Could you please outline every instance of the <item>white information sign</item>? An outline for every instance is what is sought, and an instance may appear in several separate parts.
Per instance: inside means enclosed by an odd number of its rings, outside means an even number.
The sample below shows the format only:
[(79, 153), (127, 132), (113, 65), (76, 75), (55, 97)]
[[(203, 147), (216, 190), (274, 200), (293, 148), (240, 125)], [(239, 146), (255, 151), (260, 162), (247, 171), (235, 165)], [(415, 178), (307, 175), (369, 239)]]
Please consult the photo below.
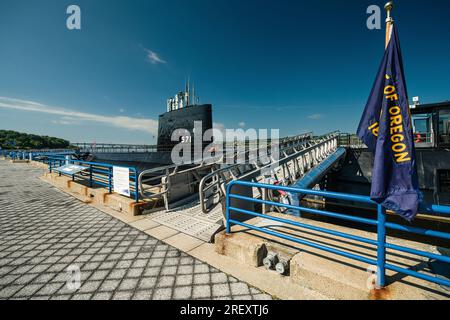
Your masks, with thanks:
[(119, 167), (114, 166), (113, 169), (113, 191), (115, 192), (129, 197), (130, 195), (130, 187), (129, 172), (129, 168)]

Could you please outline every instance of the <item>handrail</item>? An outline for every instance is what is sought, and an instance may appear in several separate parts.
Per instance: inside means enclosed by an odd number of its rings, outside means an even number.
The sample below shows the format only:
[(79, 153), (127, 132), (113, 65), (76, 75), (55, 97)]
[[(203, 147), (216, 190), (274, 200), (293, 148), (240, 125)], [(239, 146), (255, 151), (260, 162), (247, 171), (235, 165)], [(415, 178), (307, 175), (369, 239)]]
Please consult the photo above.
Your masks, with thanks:
[[(287, 155), (277, 161), (286, 163), (294, 159), (302, 154), (307, 154), (313, 151), (317, 148), (325, 145), (328, 143), (334, 142), (333, 148), (337, 148), (337, 135), (331, 135), (323, 140), (319, 140), (318, 144), (313, 144), (305, 149), (301, 150), (295, 150), (295, 153)], [(260, 168), (254, 170), (241, 177), (241, 179), (248, 179), (254, 177), (263, 171), (268, 169), (274, 164), (270, 163)], [(317, 154), (313, 155), (317, 158)], [(325, 153), (320, 156), (325, 156)], [(312, 159), (316, 161), (319, 159)]]
[(207, 191), (211, 188), (218, 185), (220, 181), (216, 179), (217, 180), (209, 184), (205, 187), (206, 182), (213, 178), (213, 179), (217, 177), (218, 177), (219, 174), (235, 169), (233, 168), (238, 168), (242, 164), (237, 164), (227, 167), (221, 168), (209, 174), (202, 178), (200, 182), (199, 189), (199, 200), (201, 208), (203, 213), (208, 213), (208, 209), (206, 207), (206, 200), (205, 202), (206, 195), (206, 191)]
[(36, 157), (41, 156), (52, 156), (61, 155), (61, 156), (74, 154), (76, 152), (73, 150), (68, 149), (40, 150), (33, 150), (29, 149), (31, 150), (0, 150), (0, 153), (6, 157), (6, 158), (15, 159), (31, 160), (35, 160)]
[[(450, 233), (443, 232), (416, 227), (402, 225), (395, 223), (386, 222), (386, 211), (381, 205), (371, 200), (370, 197), (350, 194), (304, 189), (234, 180), (227, 185), (226, 200), (226, 233), (230, 234), (232, 224), (238, 225), (277, 237), (356, 260), (372, 264), (377, 266), (377, 278), (376, 285), (378, 289), (386, 285), (386, 269), (401, 273), (445, 286), (450, 286), (450, 281), (387, 263), (386, 258), (386, 248), (432, 259), (446, 263), (450, 263), (450, 257), (393, 244), (386, 241), (386, 229), (398, 230), (411, 233), (435, 237), (441, 239), (450, 240)], [(279, 190), (295, 194), (310, 195), (341, 200), (358, 202), (372, 205), (377, 207), (377, 219), (362, 218), (349, 215), (287, 204), (253, 198), (232, 194), (232, 190), (235, 185), (245, 186), (251, 188), (257, 187), (262, 189)], [(377, 241), (329, 229), (250, 211), (231, 206), (230, 199), (235, 199), (302, 211), (317, 215), (321, 215), (344, 220), (349, 220), (365, 224), (377, 226)], [(258, 217), (320, 232), (377, 246), (377, 260), (369, 259), (360, 255), (337, 249), (330, 245), (324, 245), (280, 233), (263, 227), (259, 227), (230, 218), (231, 211), (254, 217)], [(450, 206), (423, 206), (427, 211), (435, 214), (450, 215)]]
[[(262, 166), (254, 166), (254, 169), (249, 171), (238, 177), (233, 177), (221, 181), (219, 175), (226, 172), (240, 167), (242, 164), (231, 165), (227, 167), (219, 169), (205, 176), (200, 182), (199, 191), (200, 205), (203, 213), (207, 214), (208, 212), (206, 197), (206, 192), (215, 186), (228, 183), (230, 180), (252, 178), (259, 174), (266, 169), (273, 165), (273, 160), (270, 163)], [(282, 158), (278, 160), (278, 167), (302, 155), (310, 152), (314, 149), (320, 148), (320, 147), (337, 139), (339, 132), (337, 131), (326, 135), (322, 139), (318, 139), (314, 141), (299, 141), (299, 143), (289, 146), (280, 150), (280, 153), (283, 154)], [(305, 143), (310, 142), (310, 147), (305, 147)], [(213, 182), (206, 184), (212, 178)], [(223, 193), (219, 187), (218, 193)], [(335, 143), (333, 147), (337, 148), (337, 143)], [(301, 150), (296, 149), (300, 147), (305, 148)], [(214, 196), (216, 192), (208, 197)], [(294, 153), (287, 154), (291, 152)]]
[[(163, 149), (167, 149), (169, 152), (174, 145), (143, 145), (125, 144), (103, 143), (98, 143), (78, 142), (74, 142), (70, 144), (84, 151), (93, 151), (101, 153), (116, 152), (155, 152), (158, 148)], [(283, 141), (287, 142), (296, 139), (300, 136), (292, 136), (283, 138)], [(301, 136), (312, 137), (312, 132), (311, 132), (300, 135)]]
[(108, 188), (110, 194), (113, 192), (113, 168), (116, 167), (127, 168), (130, 172), (129, 178), (130, 190), (130, 197), (132, 196), (136, 202), (139, 202), (138, 171), (136, 168), (127, 166), (117, 166), (105, 163), (94, 162), (72, 159), (60, 156), (47, 156), (47, 161), (50, 174), (57, 164), (58, 168), (66, 163), (83, 165), (89, 168), (87, 173), (82, 172), (75, 174), (71, 174), (58, 171), (59, 175), (64, 175), (71, 176), (74, 181), (75, 177), (90, 181), (89, 182), (89, 187), (91, 187), (95, 184)]
[[(181, 174), (189, 172), (197, 172), (200, 170), (209, 170), (207, 169), (216, 170), (216, 165), (223, 163), (228, 154), (223, 154), (215, 155), (202, 160), (199, 164), (180, 171), (179, 168), (185, 165), (189, 165), (189, 163), (183, 164), (175, 164), (144, 170), (139, 175), (138, 182), (139, 191), (143, 199), (151, 199), (163, 197), (166, 209), (168, 208), (168, 195), (170, 192), (170, 179), (177, 174)], [(303, 144), (305, 140), (307, 141), (312, 137), (312, 133), (306, 133), (296, 136), (284, 138), (278, 143), (271, 143), (264, 147), (271, 150), (274, 146), (278, 144), (282, 145), (287, 144), (291, 144), (299, 141)], [(235, 145), (232, 150), (236, 151), (232, 154), (234, 160), (238, 159), (239, 157), (246, 156), (258, 150), (258, 147), (247, 150), (241, 151), (234, 149)], [(158, 179), (162, 182), (146, 187), (145, 182), (153, 181)], [(152, 193), (145, 192), (151, 188), (158, 188), (163, 191)], [(144, 177), (158, 172), (164, 172), (160, 174), (149, 178)], [(200, 183), (201, 184), (204, 179), (200, 179), (202, 180), (194, 182), (194, 184)], [(285, 148), (292, 148), (298, 145), (288, 146)]]

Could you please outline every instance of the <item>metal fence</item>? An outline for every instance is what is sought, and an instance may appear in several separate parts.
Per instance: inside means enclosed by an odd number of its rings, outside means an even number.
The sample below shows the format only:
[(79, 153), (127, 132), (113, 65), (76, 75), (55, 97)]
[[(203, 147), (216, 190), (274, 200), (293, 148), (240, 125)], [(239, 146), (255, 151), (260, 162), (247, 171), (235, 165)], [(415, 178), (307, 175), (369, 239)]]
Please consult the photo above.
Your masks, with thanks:
[(355, 149), (366, 149), (367, 147), (355, 134), (341, 133), (340, 132), (339, 139), (339, 146), (352, 148)]
[[(386, 211), (382, 206), (372, 201), (369, 197), (347, 194), (301, 189), (240, 181), (232, 181), (227, 185), (226, 204), (226, 233), (230, 233), (230, 228), (232, 224), (238, 225), (277, 237), (362, 262), (377, 266), (377, 280), (376, 284), (378, 288), (385, 287), (385, 279), (386, 269), (401, 273), (445, 286), (450, 286), (450, 281), (386, 263), (386, 249), (402, 252), (425, 257), (446, 263), (450, 263), (450, 257), (393, 244), (386, 241), (386, 230), (389, 229), (450, 240), (450, 233), (443, 232), (386, 222)], [(264, 200), (232, 194), (232, 188), (237, 185), (251, 188), (255, 187), (270, 190), (279, 190), (295, 194), (319, 196), (326, 198), (364, 203), (377, 207), (377, 219), (369, 219), (338, 213)], [(357, 222), (377, 227), (377, 240), (370, 239), (350, 234), (319, 227), (237, 208), (230, 205), (230, 199), (235, 199), (306, 212), (310, 214), (335, 218), (343, 220)], [(298, 227), (315, 231), (376, 246), (377, 250), (377, 260), (371, 259), (364, 256), (344, 251), (336, 248), (305, 240), (271, 230), (267, 228), (256, 226), (230, 218), (230, 212), (236, 212), (253, 217), (258, 217), (275, 221)], [(446, 215), (450, 215), (450, 207), (442, 206), (431, 206), (426, 209), (427, 213)]]
[[(89, 187), (93, 187), (95, 185), (99, 185), (108, 188), (110, 194), (113, 192), (113, 169), (115, 166), (105, 163), (92, 162), (70, 159), (63, 155), (47, 156), (46, 163), (48, 164), (49, 172), (55, 171), (55, 169), (67, 164), (72, 164), (86, 167), (86, 169), (75, 174), (68, 174), (58, 170), (59, 175), (64, 175), (71, 176), (73, 181), (77, 178), (88, 182)], [(137, 169), (133, 167), (120, 166), (120, 167), (129, 169), (130, 197), (139, 203), (138, 179), (139, 173)]]
[(157, 145), (141, 145), (119, 144), (97, 143), (72, 143), (70, 144), (80, 149), (81, 152), (105, 153), (130, 153), (134, 152), (138, 153), (147, 152), (157, 152)]
[(68, 155), (75, 154), (75, 151), (70, 149), (50, 149), (48, 150), (0, 150), (0, 155), (4, 156), (7, 158), (16, 160), (38, 160), (39, 162), (39, 157), (44, 156), (53, 156)]

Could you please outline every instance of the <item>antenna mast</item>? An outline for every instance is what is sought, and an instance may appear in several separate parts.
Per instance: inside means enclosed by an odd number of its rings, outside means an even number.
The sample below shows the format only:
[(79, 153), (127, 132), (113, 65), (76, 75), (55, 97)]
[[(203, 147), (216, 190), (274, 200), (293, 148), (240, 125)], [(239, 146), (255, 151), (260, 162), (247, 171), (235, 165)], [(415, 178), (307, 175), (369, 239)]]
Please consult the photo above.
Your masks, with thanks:
[(190, 76), (188, 76), (187, 88), (186, 93), (187, 94), (186, 101), (186, 106), (189, 106), (190, 104)]

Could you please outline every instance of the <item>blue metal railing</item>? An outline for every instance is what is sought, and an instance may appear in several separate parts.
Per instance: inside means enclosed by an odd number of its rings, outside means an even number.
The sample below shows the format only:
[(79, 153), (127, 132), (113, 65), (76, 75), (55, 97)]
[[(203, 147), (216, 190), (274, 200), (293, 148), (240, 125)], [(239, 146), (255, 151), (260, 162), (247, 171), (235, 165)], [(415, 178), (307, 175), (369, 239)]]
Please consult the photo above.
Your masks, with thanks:
[[(113, 165), (105, 163), (91, 162), (67, 158), (63, 155), (50, 156), (46, 159), (50, 173), (56, 168), (60, 167), (66, 164), (73, 164), (87, 167), (88, 169), (75, 174), (71, 174), (58, 171), (59, 175), (64, 175), (71, 176), (73, 181), (77, 178), (88, 181), (89, 187), (93, 187), (93, 185), (99, 185), (108, 188), (109, 193), (112, 193), (113, 189)], [(137, 169), (132, 167), (119, 166), (124, 168), (128, 168), (130, 172), (129, 181), (130, 179), (130, 196), (137, 202), (139, 202), (138, 179), (139, 173)]]
[[(392, 244), (386, 242), (386, 229), (390, 229), (440, 238), (441, 239), (450, 240), (450, 233), (443, 232), (386, 222), (386, 211), (382, 206), (374, 202), (368, 197), (356, 195), (295, 188), (255, 183), (243, 181), (232, 181), (227, 185), (226, 202), (226, 233), (230, 233), (232, 224), (238, 225), (287, 240), (366, 263), (377, 266), (377, 279), (376, 284), (378, 288), (384, 287), (386, 283), (385, 279), (386, 269), (401, 273), (445, 286), (450, 286), (450, 281), (445, 279), (435, 277), (409, 269), (402, 268), (386, 262), (386, 249), (417, 255), (450, 264), (450, 257)], [(338, 200), (353, 201), (372, 205), (377, 207), (377, 219), (370, 219), (316, 209), (309, 208), (253, 198), (232, 194), (232, 190), (235, 185), (271, 190), (279, 190), (295, 194), (319, 196)], [(303, 211), (312, 214), (329, 217), (371, 225), (377, 227), (377, 240), (370, 239), (307, 224), (233, 207), (229, 204), (231, 199), (269, 205), (277, 207)], [(369, 244), (377, 247), (377, 259), (372, 259), (328, 246), (305, 240), (271, 230), (264, 227), (259, 227), (230, 218), (230, 212), (236, 212), (253, 217), (258, 217), (339, 237)], [(429, 206), (426, 212), (443, 215), (450, 215), (450, 207), (444, 206)]]
[(76, 151), (68, 149), (64, 150), (62, 149), (60, 150), (46, 150), (42, 151), (24, 150), (13, 150), (15, 151), (7, 150), (0, 150), (0, 154), (10, 159), (17, 160), (32, 160), (36, 161), (45, 162), (44, 158), (43, 160), (39, 159), (42, 155), (43, 157), (50, 156), (54, 157), (74, 154)]

